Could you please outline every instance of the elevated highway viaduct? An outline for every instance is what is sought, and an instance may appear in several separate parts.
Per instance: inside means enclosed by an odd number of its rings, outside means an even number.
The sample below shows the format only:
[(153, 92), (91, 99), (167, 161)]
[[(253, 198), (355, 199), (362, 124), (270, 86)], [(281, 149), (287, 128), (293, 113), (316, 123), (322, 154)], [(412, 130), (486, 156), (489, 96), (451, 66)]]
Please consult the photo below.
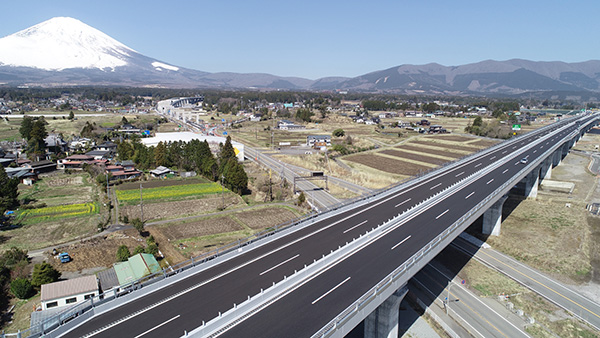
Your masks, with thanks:
[[(73, 319), (47, 335), (77, 337), (84, 336), (179, 337), (185, 335), (199, 336), (266, 337), (343, 336), (363, 319), (370, 336), (387, 336), (394, 331), (393, 308), (405, 292), (407, 281), (477, 218), (487, 212), (487, 231), (496, 231), (498, 201), (519, 182), (524, 181), (522, 191), (532, 194), (542, 172), (547, 175), (547, 165), (557, 163), (584, 133), (599, 121), (598, 115), (585, 115), (559, 122), (502, 143), (376, 195), (310, 218), (304, 222), (258, 243), (241, 247), (214, 260), (217, 264), (200, 265), (175, 283), (169, 278), (151, 285), (152, 291), (137, 297), (137, 291), (90, 310), (93, 314), (84, 320)], [(108, 305), (119, 301), (119, 306)]]

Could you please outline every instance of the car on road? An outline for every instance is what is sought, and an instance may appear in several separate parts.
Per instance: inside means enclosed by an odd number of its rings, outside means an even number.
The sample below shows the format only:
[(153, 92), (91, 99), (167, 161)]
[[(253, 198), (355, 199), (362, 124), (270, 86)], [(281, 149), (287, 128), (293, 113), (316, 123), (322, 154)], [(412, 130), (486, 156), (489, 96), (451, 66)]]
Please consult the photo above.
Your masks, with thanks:
[(528, 163), (528, 159), (526, 158), (524, 158), (519, 161), (523, 164), (527, 164)]

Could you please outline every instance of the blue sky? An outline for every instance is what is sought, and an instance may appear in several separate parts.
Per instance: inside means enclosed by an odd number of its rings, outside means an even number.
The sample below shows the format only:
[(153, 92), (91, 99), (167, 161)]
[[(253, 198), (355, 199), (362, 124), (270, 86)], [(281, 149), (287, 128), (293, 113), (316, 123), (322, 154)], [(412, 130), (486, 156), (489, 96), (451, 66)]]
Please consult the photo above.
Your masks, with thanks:
[(488, 1), (484, 0), (362, 1), (345, 0), (263, 1), (232, 1), (228, 0), (196, 1), (115, 0), (89, 1), (33, 0), (4, 2), (0, 14), (0, 38), (57, 16), (73, 17), (100, 30), (145, 55), (175, 65), (210, 72), (268, 73), (283, 76), (297, 76), (312, 79), (328, 76), (355, 76), (404, 64), (423, 64), (435, 62), (449, 67), (488, 59), (503, 60), (518, 58), (540, 61), (577, 62), (600, 58), (600, 29), (595, 17), (600, 13), (600, 0), (550, 0)]

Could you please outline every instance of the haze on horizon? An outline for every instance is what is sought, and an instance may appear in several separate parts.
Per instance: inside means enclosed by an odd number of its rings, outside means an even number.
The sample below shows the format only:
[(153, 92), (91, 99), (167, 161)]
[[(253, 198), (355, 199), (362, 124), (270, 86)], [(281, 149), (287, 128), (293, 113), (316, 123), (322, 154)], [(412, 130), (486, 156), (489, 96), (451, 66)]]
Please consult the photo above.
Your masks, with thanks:
[(100, 30), (143, 54), (178, 66), (210, 72), (267, 73), (280, 76), (294, 76), (312, 79), (331, 76), (355, 76), (404, 64), (424, 64), (433, 62), (448, 66), (453, 66), (482, 61), (487, 59), (502, 60), (518, 58), (540, 61), (577, 62), (600, 58), (597, 53), (600, 48), (594, 27), (587, 14), (600, 12), (600, 2), (587, 0), (570, 3), (559, 1), (521, 1), (486, 2), (463, 0), (451, 2), (436, 0), (426, 2), (382, 1), (371, 2), (338, 0), (322, 2), (311, 0), (298, 3), (275, 1), (181, 1), (174, 5), (165, 1), (127, 2), (110, 0), (97, 3), (61, 0), (51, 2), (34, 0), (4, 4), (1, 14), (0, 38), (57, 16), (70, 16)]

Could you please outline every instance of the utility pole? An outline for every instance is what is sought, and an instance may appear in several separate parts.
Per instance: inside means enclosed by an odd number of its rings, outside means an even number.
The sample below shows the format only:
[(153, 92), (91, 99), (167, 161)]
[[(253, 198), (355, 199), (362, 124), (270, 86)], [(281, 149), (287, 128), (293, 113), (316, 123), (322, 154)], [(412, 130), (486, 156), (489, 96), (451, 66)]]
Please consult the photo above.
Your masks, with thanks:
[(221, 175), (222, 192), (222, 210), (226, 209), (225, 208), (224, 199), (224, 175)]
[(272, 188), (272, 172), (270, 168), (269, 171), (269, 198), (271, 203), (273, 201)]
[(140, 200), (141, 216), (141, 220), (142, 224), (144, 222), (143, 205), (143, 199), (142, 188), (142, 183), (140, 183)]
[(447, 294), (447, 298), (446, 296), (445, 303), (446, 315), (448, 315), (450, 299), (449, 301), (450, 291), (450, 289), (452, 285), (452, 280), (450, 280), (449, 282), (448, 280)]

